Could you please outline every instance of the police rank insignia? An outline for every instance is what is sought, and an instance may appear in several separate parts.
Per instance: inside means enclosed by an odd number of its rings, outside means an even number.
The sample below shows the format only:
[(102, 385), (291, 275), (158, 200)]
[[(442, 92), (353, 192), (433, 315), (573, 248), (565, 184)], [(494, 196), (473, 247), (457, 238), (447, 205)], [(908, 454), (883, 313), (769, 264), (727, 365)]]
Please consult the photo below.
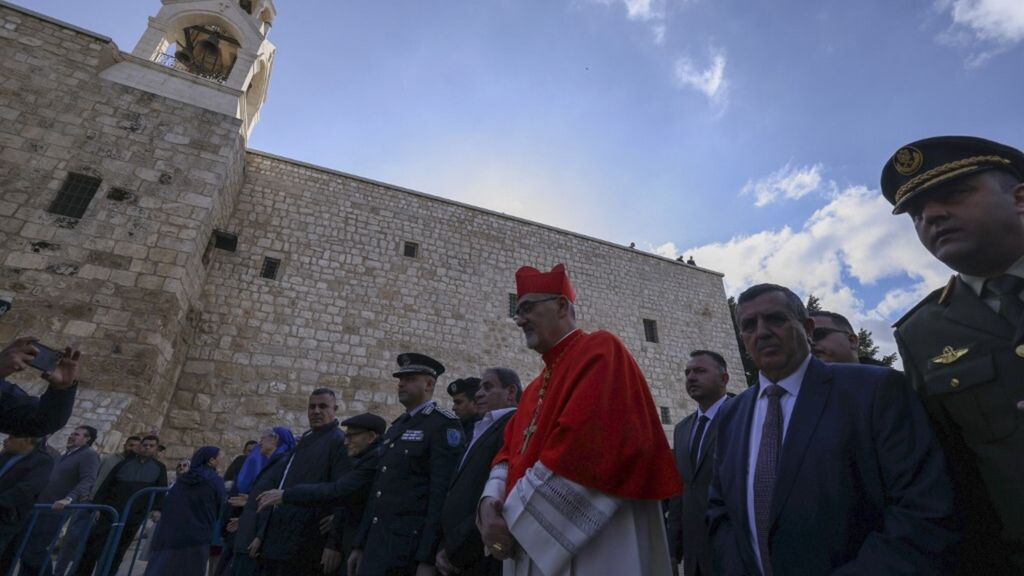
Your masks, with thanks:
[(424, 430), (406, 430), (402, 435), (400, 439), (404, 441), (422, 441), (424, 438)]
[(461, 434), (458, 430), (454, 429), (447, 429), (447, 441), (450, 446), (455, 447), (459, 446), (461, 443)]
[(952, 364), (968, 353), (969, 349), (965, 347), (965, 348), (954, 349), (950, 346), (946, 346), (943, 350), (942, 354), (931, 359), (931, 362), (938, 364)]
[(908, 176), (914, 174), (921, 166), (923, 162), (923, 154), (917, 149), (913, 147), (907, 146), (898, 150), (893, 157), (893, 164), (895, 168), (901, 175)]

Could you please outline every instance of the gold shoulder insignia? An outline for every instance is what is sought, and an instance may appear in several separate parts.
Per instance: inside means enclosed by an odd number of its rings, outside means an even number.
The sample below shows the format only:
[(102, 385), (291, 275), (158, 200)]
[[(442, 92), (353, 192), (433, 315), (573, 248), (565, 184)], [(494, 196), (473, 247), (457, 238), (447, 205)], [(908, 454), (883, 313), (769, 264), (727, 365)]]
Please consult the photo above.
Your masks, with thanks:
[(952, 275), (949, 280), (940, 297), (937, 303), (944, 305), (948, 304), (949, 300), (952, 296), (956, 286), (956, 275)]
[(964, 348), (954, 349), (950, 346), (946, 346), (943, 350), (942, 354), (931, 359), (931, 362), (938, 364), (952, 364), (968, 353), (969, 348)]

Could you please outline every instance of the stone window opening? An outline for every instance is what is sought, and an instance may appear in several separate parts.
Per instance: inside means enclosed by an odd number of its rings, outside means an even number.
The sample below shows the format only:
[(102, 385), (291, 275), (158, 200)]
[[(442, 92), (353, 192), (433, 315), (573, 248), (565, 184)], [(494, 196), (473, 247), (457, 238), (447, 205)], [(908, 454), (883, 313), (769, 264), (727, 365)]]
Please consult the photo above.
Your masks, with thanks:
[(239, 0), (239, 5), (243, 11), (250, 15), (254, 14), (253, 13), (253, 4), (252, 0)]
[(663, 424), (668, 425), (672, 424), (670, 408), (667, 406), (660, 406), (660, 410), (661, 420)]
[(517, 305), (518, 301), (518, 297), (516, 293), (508, 293), (508, 314), (510, 318), (514, 318)]
[(102, 183), (102, 179), (76, 173), (69, 173), (57, 195), (51, 204), (47, 211), (56, 215), (79, 219), (84, 215), (92, 199)]
[(403, 245), (403, 256), (410, 258), (419, 258), (419, 244), (415, 242), (407, 241)]
[(643, 319), (643, 324), (645, 339), (647, 342), (654, 343), (658, 343), (659, 339), (657, 325), (656, 321), (651, 319)]
[(281, 261), (275, 258), (265, 257), (263, 263), (260, 275), (262, 278), (274, 280), (278, 275)]
[(224, 250), (230, 252), (236, 252), (238, 239), (236, 234), (217, 229), (215, 229), (212, 234), (214, 247), (217, 249)]

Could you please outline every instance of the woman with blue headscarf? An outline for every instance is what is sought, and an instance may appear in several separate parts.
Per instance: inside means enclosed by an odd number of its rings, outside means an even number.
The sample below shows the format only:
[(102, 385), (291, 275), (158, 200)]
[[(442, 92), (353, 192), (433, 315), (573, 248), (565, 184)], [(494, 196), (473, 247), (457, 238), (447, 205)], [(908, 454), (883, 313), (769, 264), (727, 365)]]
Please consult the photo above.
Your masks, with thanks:
[[(256, 560), (248, 555), (248, 548), (256, 535), (256, 504), (255, 495), (266, 489), (277, 487), (274, 478), (270, 473), (278, 463), (283, 463), (286, 455), (294, 449), (297, 441), (288, 427), (279, 426), (265, 432), (261, 437), (259, 446), (250, 453), (240, 471), (231, 492), (232, 496), (229, 502), (233, 507), (229, 512), (231, 518), (227, 523), (224, 550), (215, 575), (229, 574), (247, 576), (255, 574), (257, 570)], [(248, 499), (249, 494), (254, 494), (252, 500)]]
[(146, 567), (145, 576), (185, 575), (200, 575), (206, 573), (210, 544), (225, 496), (224, 482), (217, 472), (217, 467), (220, 450), (217, 446), (205, 446), (197, 450), (192, 457), (189, 470), (176, 479), (164, 502), (162, 516), (155, 530), (151, 546), (151, 556)]

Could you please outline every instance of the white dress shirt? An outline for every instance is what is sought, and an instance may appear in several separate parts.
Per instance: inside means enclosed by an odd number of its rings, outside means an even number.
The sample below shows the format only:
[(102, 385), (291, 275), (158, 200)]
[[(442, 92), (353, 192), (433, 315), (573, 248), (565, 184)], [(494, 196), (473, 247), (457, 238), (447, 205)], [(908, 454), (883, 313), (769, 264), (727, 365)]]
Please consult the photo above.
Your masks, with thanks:
[(488, 411), (483, 417), (474, 424), (473, 435), (471, 440), (464, 453), (459, 465), (460, 470), (471, 448), (490, 426), (506, 414), (516, 410), (515, 406)]
[[(727, 399), (729, 395), (725, 394), (720, 398), (705, 411), (702, 411), (698, 408), (695, 425), (692, 427), (688, 445), (692, 454), (693, 448), (697, 448), (699, 453), (699, 449), (702, 447), (704, 440), (707, 436), (707, 431), (715, 417), (720, 407)], [(701, 416), (706, 416), (708, 420), (699, 446), (695, 447), (692, 445)]]
[(758, 397), (756, 401), (750, 433), (750, 449), (748, 457), (747, 496), (748, 520), (751, 535), (751, 543), (759, 566), (763, 566), (757, 538), (756, 518), (754, 504), (754, 477), (761, 440), (762, 430), (766, 415), (768, 400), (764, 393), (767, 386), (775, 383), (787, 391), (779, 398), (781, 408), (783, 424), (783, 433), (782, 442), (785, 446), (785, 437), (800, 389), (812, 355), (809, 354), (795, 371), (777, 382), (770, 381), (763, 373), (759, 373), (759, 382)]

